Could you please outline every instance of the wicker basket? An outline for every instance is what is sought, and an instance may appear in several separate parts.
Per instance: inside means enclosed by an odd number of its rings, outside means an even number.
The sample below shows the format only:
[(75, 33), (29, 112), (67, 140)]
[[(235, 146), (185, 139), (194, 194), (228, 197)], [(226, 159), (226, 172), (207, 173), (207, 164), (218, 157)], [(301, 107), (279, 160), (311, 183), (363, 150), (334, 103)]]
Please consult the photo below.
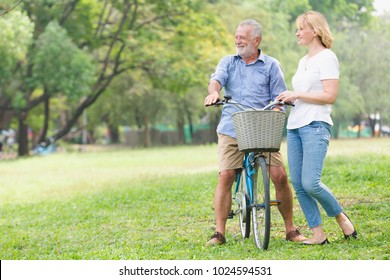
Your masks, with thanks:
[(233, 114), (234, 127), (237, 137), (238, 147), (240, 151), (260, 151), (275, 152), (279, 151), (282, 139), (285, 120), (285, 113), (280, 111), (274, 111), (266, 110), (264, 111), (241, 111)]

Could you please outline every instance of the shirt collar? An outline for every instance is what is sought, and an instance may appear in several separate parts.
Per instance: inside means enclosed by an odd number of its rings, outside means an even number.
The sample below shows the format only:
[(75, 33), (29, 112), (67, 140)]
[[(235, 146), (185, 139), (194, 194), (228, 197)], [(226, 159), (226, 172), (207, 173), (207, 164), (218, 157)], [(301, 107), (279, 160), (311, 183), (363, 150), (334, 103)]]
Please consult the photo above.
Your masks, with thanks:
[(263, 52), (262, 53), (261, 49), (259, 49), (260, 55), (259, 54), (258, 60), (260, 60), (264, 62), (265, 60), (265, 56)]

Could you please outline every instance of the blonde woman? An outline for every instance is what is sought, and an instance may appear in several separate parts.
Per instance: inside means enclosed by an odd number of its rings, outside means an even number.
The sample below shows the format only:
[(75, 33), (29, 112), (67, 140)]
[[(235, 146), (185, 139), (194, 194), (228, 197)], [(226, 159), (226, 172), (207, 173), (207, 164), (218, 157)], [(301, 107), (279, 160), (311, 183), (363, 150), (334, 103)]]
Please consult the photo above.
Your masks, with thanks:
[(322, 245), (329, 242), (322, 227), (322, 221), (318, 203), (323, 207), (328, 216), (335, 218), (346, 239), (357, 238), (357, 232), (335, 197), (326, 185), (321, 182), (321, 176), (330, 138), (330, 129), (333, 124), (331, 117), (332, 105), (336, 100), (338, 94), (339, 66), (337, 57), (331, 49), (333, 39), (327, 21), (323, 15), (314, 11), (307, 11), (296, 19), (298, 45), (306, 47), (308, 52), (299, 62), (297, 70), (292, 80), (293, 91), (285, 91), (279, 95), (277, 99), (287, 102), (294, 102), (295, 106), (291, 111), (287, 124), (288, 136), (287, 134), (288, 161), (292, 183), (309, 226), (313, 233), (312, 237), (301, 242), (306, 245)]

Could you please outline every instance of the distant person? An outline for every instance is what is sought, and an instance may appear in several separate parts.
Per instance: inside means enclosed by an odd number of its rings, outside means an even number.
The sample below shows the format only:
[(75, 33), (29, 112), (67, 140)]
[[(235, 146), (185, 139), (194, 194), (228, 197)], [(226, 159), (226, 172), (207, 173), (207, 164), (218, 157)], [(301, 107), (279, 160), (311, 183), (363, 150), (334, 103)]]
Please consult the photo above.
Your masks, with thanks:
[[(284, 78), (280, 65), (277, 60), (265, 54), (258, 48), (262, 39), (262, 27), (256, 20), (245, 20), (238, 25), (235, 36), (236, 54), (223, 57), (217, 66), (215, 71), (212, 75), (208, 87), (208, 94), (203, 104), (210, 105), (218, 101), (221, 89), (224, 88), (226, 94), (241, 103), (253, 107), (261, 108), (267, 105), (286, 89)], [(238, 109), (234, 106), (223, 106), (221, 119), (217, 129), (218, 137), (219, 179), (214, 198), (214, 208), (216, 223), (216, 231), (206, 245), (220, 245), (226, 243), (225, 232), (226, 222), (231, 209), (232, 197), (232, 187), (238, 169), (242, 168), (244, 154), (239, 151), (233, 124), (232, 116)], [(294, 225), (293, 220), (293, 197), (286, 173), (281, 154), (272, 152), (270, 174), (276, 190), (276, 199), (280, 201), (279, 210), (284, 220), (286, 232), (286, 239), (290, 241), (299, 242), (305, 239)], [(273, 110), (282, 110), (277, 107)]]
[(14, 129), (10, 128), (8, 131), (7, 136), (7, 140), (6, 142), (8, 147), (10, 151), (13, 151), (13, 146), (15, 142), (15, 138), (16, 134)]
[(338, 60), (334, 52), (330, 50), (333, 40), (327, 21), (323, 15), (314, 11), (308, 11), (296, 19), (298, 45), (307, 47), (308, 52), (299, 62), (297, 70), (292, 79), (293, 91), (285, 91), (279, 95), (278, 99), (287, 102), (294, 102), (295, 107), (291, 109), (287, 124), (287, 140), (288, 162), (291, 180), (300, 204), (309, 226), (313, 233), (313, 237), (302, 242), (307, 245), (326, 244), (328, 240), (322, 227), (322, 221), (320, 212), (317, 202), (323, 207), (329, 217), (335, 217), (346, 239), (357, 238), (357, 232), (335, 197), (325, 184), (321, 182), (321, 176), (330, 138), (330, 128), (333, 124), (331, 117), (331, 110), (338, 94), (339, 81), (339, 65)]

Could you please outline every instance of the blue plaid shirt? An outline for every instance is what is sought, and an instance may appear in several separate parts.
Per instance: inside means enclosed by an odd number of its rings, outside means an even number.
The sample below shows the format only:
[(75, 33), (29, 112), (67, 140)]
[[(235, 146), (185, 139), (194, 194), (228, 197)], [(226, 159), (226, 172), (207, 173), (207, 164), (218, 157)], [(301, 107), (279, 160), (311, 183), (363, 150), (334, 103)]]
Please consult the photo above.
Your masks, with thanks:
[[(255, 108), (262, 108), (267, 105), (277, 97), (282, 92), (286, 90), (284, 76), (280, 64), (275, 58), (265, 55), (259, 49), (260, 53), (258, 60), (248, 65), (243, 61), (239, 55), (231, 55), (223, 57), (220, 61), (210, 79), (218, 81), (225, 92), (224, 95), (233, 97), (232, 99), (242, 104)], [(234, 130), (232, 117), (233, 113), (241, 110), (235, 106), (227, 104), (223, 106), (221, 118), (216, 132), (237, 138)]]

